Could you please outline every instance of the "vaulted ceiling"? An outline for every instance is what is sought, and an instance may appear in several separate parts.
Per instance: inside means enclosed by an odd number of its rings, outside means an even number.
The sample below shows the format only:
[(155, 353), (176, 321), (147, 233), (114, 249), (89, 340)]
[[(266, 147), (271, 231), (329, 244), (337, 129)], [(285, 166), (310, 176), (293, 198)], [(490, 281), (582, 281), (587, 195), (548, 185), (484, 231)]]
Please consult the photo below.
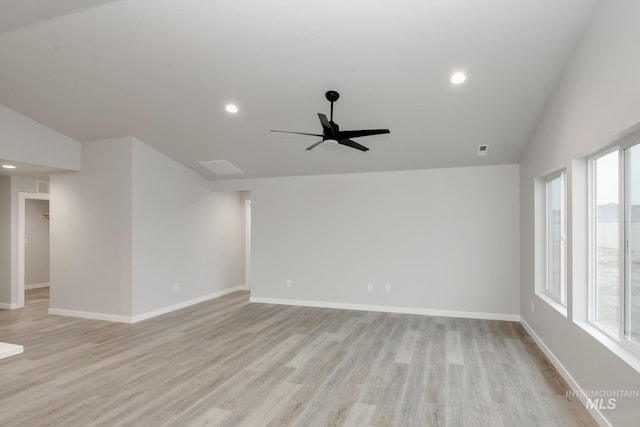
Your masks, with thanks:
[[(517, 163), (547, 101), (595, 7), (597, 0), (304, 0), (57, 0), (8, 0), (0, 3), (0, 103), (79, 141), (132, 135), (208, 178), (221, 179), (197, 163), (201, 161), (228, 160), (251, 177), (284, 176)], [(366, 153), (326, 142), (312, 151), (303, 150), (319, 138), (268, 132), (274, 128), (321, 134), (317, 112), (330, 113), (324, 93), (331, 88), (342, 94), (335, 106), (334, 119), (343, 129), (390, 128), (391, 134), (357, 139), (372, 150)], [(455, 70), (463, 70), (469, 75), (465, 84), (453, 86), (448, 79)], [(478, 144), (490, 144), (487, 157), (475, 156)], [(224, 110), (227, 103), (235, 103), (240, 111), (232, 116)]]

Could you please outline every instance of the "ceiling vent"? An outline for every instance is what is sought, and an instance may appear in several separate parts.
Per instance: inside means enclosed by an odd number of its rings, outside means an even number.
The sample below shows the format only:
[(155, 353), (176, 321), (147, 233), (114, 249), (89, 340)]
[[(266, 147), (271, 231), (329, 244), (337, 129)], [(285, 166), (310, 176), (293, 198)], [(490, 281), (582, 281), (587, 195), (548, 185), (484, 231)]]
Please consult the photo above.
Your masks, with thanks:
[(236, 175), (245, 173), (230, 162), (226, 160), (217, 160), (213, 161), (202, 161), (198, 163), (217, 175)]
[(478, 145), (477, 152), (477, 156), (485, 156), (488, 154), (488, 150), (489, 146), (488, 144), (481, 144), (483, 145)]

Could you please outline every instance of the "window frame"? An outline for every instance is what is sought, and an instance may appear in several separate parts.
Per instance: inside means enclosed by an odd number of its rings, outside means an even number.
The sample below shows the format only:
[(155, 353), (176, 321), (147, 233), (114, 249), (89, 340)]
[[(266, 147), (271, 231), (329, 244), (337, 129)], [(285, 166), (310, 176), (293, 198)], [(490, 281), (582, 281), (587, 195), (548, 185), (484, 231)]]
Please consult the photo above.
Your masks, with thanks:
[[(567, 216), (566, 183), (566, 169), (561, 169), (544, 177), (544, 205), (545, 235), (544, 239), (545, 257), (545, 266), (544, 295), (552, 300), (566, 309), (567, 305), (567, 239), (566, 220)], [(560, 179), (560, 284), (560, 294), (558, 295), (550, 290), (551, 269), (550, 254), (551, 256), (550, 225), (550, 183), (556, 179)]]
[[(596, 164), (597, 160), (612, 153), (617, 152), (618, 170), (618, 202), (619, 206), (618, 211), (618, 236), (619, 246), (624, 233), (620, 233), (620, 225), (624, 221), (620, 207), (623, 203), (620, 192), (623, 192), (623, 185), (621, 185), (621, 175), (623, 172), (620, 164), (623, 151), (620, 145), (614, 145), (601, 150), (594, 154), (589, 158), (589, 167), (588, 172), (589, 176), (588, 203), (589, 208), (588, 257), (589, 274), (588, 287), (588, 322), (593, 326), (603, 333), (617, 341), (620, 341), (620, 324), (621, 318), (619, 317), (617, 330), (614, 330), (603, 323), (597, 320), (597, 309), (598, 305), (597, 290), (598, 265), (597, 236), (597, 213), (596, 190)], [(617, 269), (619, 274), (622, 260), (619, 260)], [(623, 311), (621, 308), (618, 314), (624, 316)], [(623, 302), (619, 297), (618, 305)], [(623, 281), (624, 276), (620, 276)]]
[(620, 269), (622, 275), (621, 290), (621, 299), (620, 340), (623, 346), (640, 356), (640, 343), (634, 342), (631, 338), (627, 336), (628, 319), (627, 314), (631, 309), (631, 297), (630, 293), (631, 281), (631, 260), (629, 257), (629, 236), (632, 232), (631, 227), (632, 214), (631, 209), (631, 205), (627, 206), (627, 203), (630, 198), (629, 192), (630, 188), (630, 166), (629, 168), (630, 158), (624, 153), (629, 149), (635, 146), (640, 147), (640, 136), (622, 145), (621, 149), (620, 166), (621, 164), (620, 178), (623, 183), (621, 190), (621, 212), (622, 210), (620, 243), (622, 250), (622, 256)]
[[(588, 294), (587, 320), (589, 324), (636, 356), (640, 357), (640, 344), (636, 343), (626, 336), (627, 324), (627, 315), (631, 302), (627, 294), (629, 277), (627, 247), (627, 234), (628, 230), (627, 217), (628, 161), (625, 151), (634, 146), (640, 144), (640, 137), (636, 136), (632, 138), (627, 138), (615, 144), (598, 151), (588, 158), (588, 281)], [(596, 161), (600, 158), (617, 151), (618, 174), (618, 242), (620, 253), (617, 269), (618, 269), (620, 290), (618, 298), (619, 309), (618, 328), (614, 330), (596, 319), (597, 299), (597, 230), (596, 175)]]

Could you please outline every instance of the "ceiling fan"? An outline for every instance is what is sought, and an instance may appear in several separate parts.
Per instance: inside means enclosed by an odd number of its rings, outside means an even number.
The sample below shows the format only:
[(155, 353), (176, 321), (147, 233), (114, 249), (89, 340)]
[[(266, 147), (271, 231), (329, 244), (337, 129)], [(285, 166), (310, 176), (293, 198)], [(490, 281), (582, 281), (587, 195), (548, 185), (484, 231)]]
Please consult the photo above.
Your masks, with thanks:
[(338, 124), (333, 121), (333, 104), (340, 96), (338, 92), (331, 90), (326, 92), (325, 96), (331, 103), (331, 108), (330, 121), (323, 113), (317, 113), (323, 128), (323, 134), (297, 132), (277, 130), (271, 130), (271, 132), (277, 132), (304, 135), (322, 137), (321, 141), (317, 142), (306, 148), (306, 150), (310, 150), (328, 140), (336, 141), (339, 144), (354, 148), (363, 151), (368, 151), (368, 148), (352, 140), (351, 138), (390, 133), (389, 129), (378, 129), (356, 130), (340, 131)]

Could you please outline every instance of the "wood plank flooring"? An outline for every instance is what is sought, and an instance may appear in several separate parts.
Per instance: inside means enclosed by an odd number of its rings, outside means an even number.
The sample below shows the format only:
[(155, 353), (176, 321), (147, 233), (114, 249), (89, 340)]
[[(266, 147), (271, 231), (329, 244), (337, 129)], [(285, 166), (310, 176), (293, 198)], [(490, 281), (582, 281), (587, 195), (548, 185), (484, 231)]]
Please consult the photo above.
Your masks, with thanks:
[(255, 304), (249, 304), (247, 292), (240, 292), (133, 325), (51, 316), (47, 314), (48, 289), (28, 290), (25, 310), (0, 310), (0, 340), (24, 345), (24, 354), (0, 361), (0, 426), (22, 426), (359, 426), (597, 426), (578, 401), (565, 398), (566, 384), (518, 323)]

